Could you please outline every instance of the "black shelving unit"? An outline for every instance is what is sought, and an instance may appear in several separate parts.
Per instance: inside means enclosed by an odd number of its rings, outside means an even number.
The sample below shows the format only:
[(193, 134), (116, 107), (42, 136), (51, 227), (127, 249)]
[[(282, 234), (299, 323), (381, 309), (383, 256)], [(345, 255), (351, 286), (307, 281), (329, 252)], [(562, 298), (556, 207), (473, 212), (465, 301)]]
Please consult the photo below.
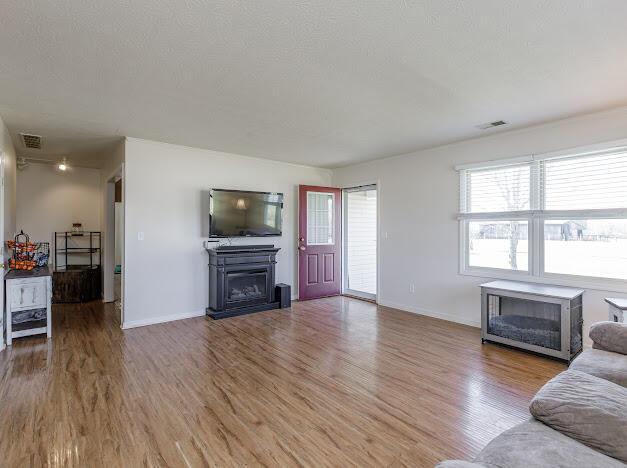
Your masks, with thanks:
[[(54, 244), (55, 256), (55, 271), (65, 271), (69, 269), (75, 270), (78, 269), (93, 269), (95, 266), (99, 268), (102, 262), (101, 239), (101, 232), (97, 231), (91, 231), (80, 233), (80, 234), (67, 231), (65, 232), (55, 232)], [(89, 263), (75, 263), (70, 265), (70, 256), (79, 255), (89, 255)], [(84, 240), (89, 238), (89, 246), (82, 246), (78, 247), (69, 245), (68, 242), (71, 239)], [(63, 267), (60, 267), (59, 257), (61, 256), (65, 261)], [(97, 254), (97, 264), (95, 261), (94, 254)], [(61, 240), (62, 245), (60, 246), (59, 240)]]
[(88, 231), (81, 233), (66, 232), (55, 232), (54, 241), (54, 251), (55, 259), (53, 279), (53, 302), (60, 303), (85, 302), (99, 298), (101, 294), (101, 265), (102, 261), (101, 240), (101, 232), (95, 231)]

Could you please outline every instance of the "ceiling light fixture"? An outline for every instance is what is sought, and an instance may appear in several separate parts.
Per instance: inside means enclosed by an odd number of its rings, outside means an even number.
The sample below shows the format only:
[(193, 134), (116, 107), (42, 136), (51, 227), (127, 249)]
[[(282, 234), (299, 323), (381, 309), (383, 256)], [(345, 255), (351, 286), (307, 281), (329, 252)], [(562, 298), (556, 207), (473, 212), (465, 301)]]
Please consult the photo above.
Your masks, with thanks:
[(91, 168), (91, 166), (78, 166), (70, 163), (66, 157), (64, 157), (60, 160), (56, 159), (36, 158), (24, 156), (19, 156), (16, 160), (16, 165), (18, 169), (22, 170), (27, 168), (31, 164), (42, 164), (54, 166), (56, 170), (64, 172), (70, 171), (76, 168)]

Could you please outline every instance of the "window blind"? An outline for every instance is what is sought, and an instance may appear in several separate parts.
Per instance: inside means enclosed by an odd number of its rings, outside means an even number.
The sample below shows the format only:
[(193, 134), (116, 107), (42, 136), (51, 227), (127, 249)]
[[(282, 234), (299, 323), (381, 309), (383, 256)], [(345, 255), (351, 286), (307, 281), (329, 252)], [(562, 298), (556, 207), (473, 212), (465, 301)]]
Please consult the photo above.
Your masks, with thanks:
[(461, 204), (462, 213), (481, 213), (522, 211), (531, 209), (531, 181), (532, 167), (530, 163), (491, 168), (466, 170), (462, 172), (464, 191)]
[(460, 168), (460, 210), (463, 215), (472, 215), (476, 217), (482, 213), (511, 213), (531, 211), (536, 215), (542, 215), (543, 211), (558, 212), (602, 210), (627, 210), (627, 147), (619, 148), (593, 154), (565, 156), (548, 158), (536, 157), (527, 162), (499, 166), (492, 162), (489, 167)]
[(577, 278), (573, 281), (596, 280), (619, 281), (623, 288), (627, 279), (627, 266), (625, 254), (627, 250), (627, 140), (612, 143), (540, 155), (522, 156), (514, 159), (466, 164), (456, 167), (460, 175), (460, 272), (501, 271), (538, 278), (551, 278), (555, 275)]
[(575, 157), (567, 157), (540, 161), (544, 175), (540, 180), (541, 191), (544, 195), (544, 208), (548, 210), (618, 209), (627, 207), (627, 149), (613, 153)]

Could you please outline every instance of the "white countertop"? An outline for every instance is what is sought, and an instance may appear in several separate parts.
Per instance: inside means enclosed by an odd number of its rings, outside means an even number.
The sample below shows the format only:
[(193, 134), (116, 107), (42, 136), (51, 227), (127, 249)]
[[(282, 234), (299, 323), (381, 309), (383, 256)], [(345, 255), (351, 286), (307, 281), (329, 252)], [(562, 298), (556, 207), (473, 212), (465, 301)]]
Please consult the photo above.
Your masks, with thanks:
[(627, 299), (615, 298), (605, 298), (605, 301), (615, 307), (621, 310), (627, 310)]
[(535, 283), (522, 282), (505, 280), (498, 280), (487, 283), (481, 284), (481, 288), (488, 288), (506, 291), (545, 296), (563, 299), (573, 299), (583, 294), (586, 290), (575, 288)]

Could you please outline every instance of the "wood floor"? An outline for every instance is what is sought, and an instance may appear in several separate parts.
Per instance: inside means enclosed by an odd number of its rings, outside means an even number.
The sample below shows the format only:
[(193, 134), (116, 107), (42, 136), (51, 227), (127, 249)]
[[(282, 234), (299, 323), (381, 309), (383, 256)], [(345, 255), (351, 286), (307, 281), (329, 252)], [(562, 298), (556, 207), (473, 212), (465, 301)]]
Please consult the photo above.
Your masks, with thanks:
[(214, 322), (204, 317), (122, 331), (113, 305), (55, 306), (53, 339), (36, 338), (16, 340), (13, 347), (0, 354), (0, 454), (2, 466), (57, 466), (106, 467), (125, 466), (431, 466), (444, 458), (471, 458), (494, 436), (528, 417), (527, 404), (539, 387), (565, 367), (558, 362), (481, 342), (477, 329), (390, 309), (354, 299), (338, 297), (293, 304), (291, 311), (271, 311)]

